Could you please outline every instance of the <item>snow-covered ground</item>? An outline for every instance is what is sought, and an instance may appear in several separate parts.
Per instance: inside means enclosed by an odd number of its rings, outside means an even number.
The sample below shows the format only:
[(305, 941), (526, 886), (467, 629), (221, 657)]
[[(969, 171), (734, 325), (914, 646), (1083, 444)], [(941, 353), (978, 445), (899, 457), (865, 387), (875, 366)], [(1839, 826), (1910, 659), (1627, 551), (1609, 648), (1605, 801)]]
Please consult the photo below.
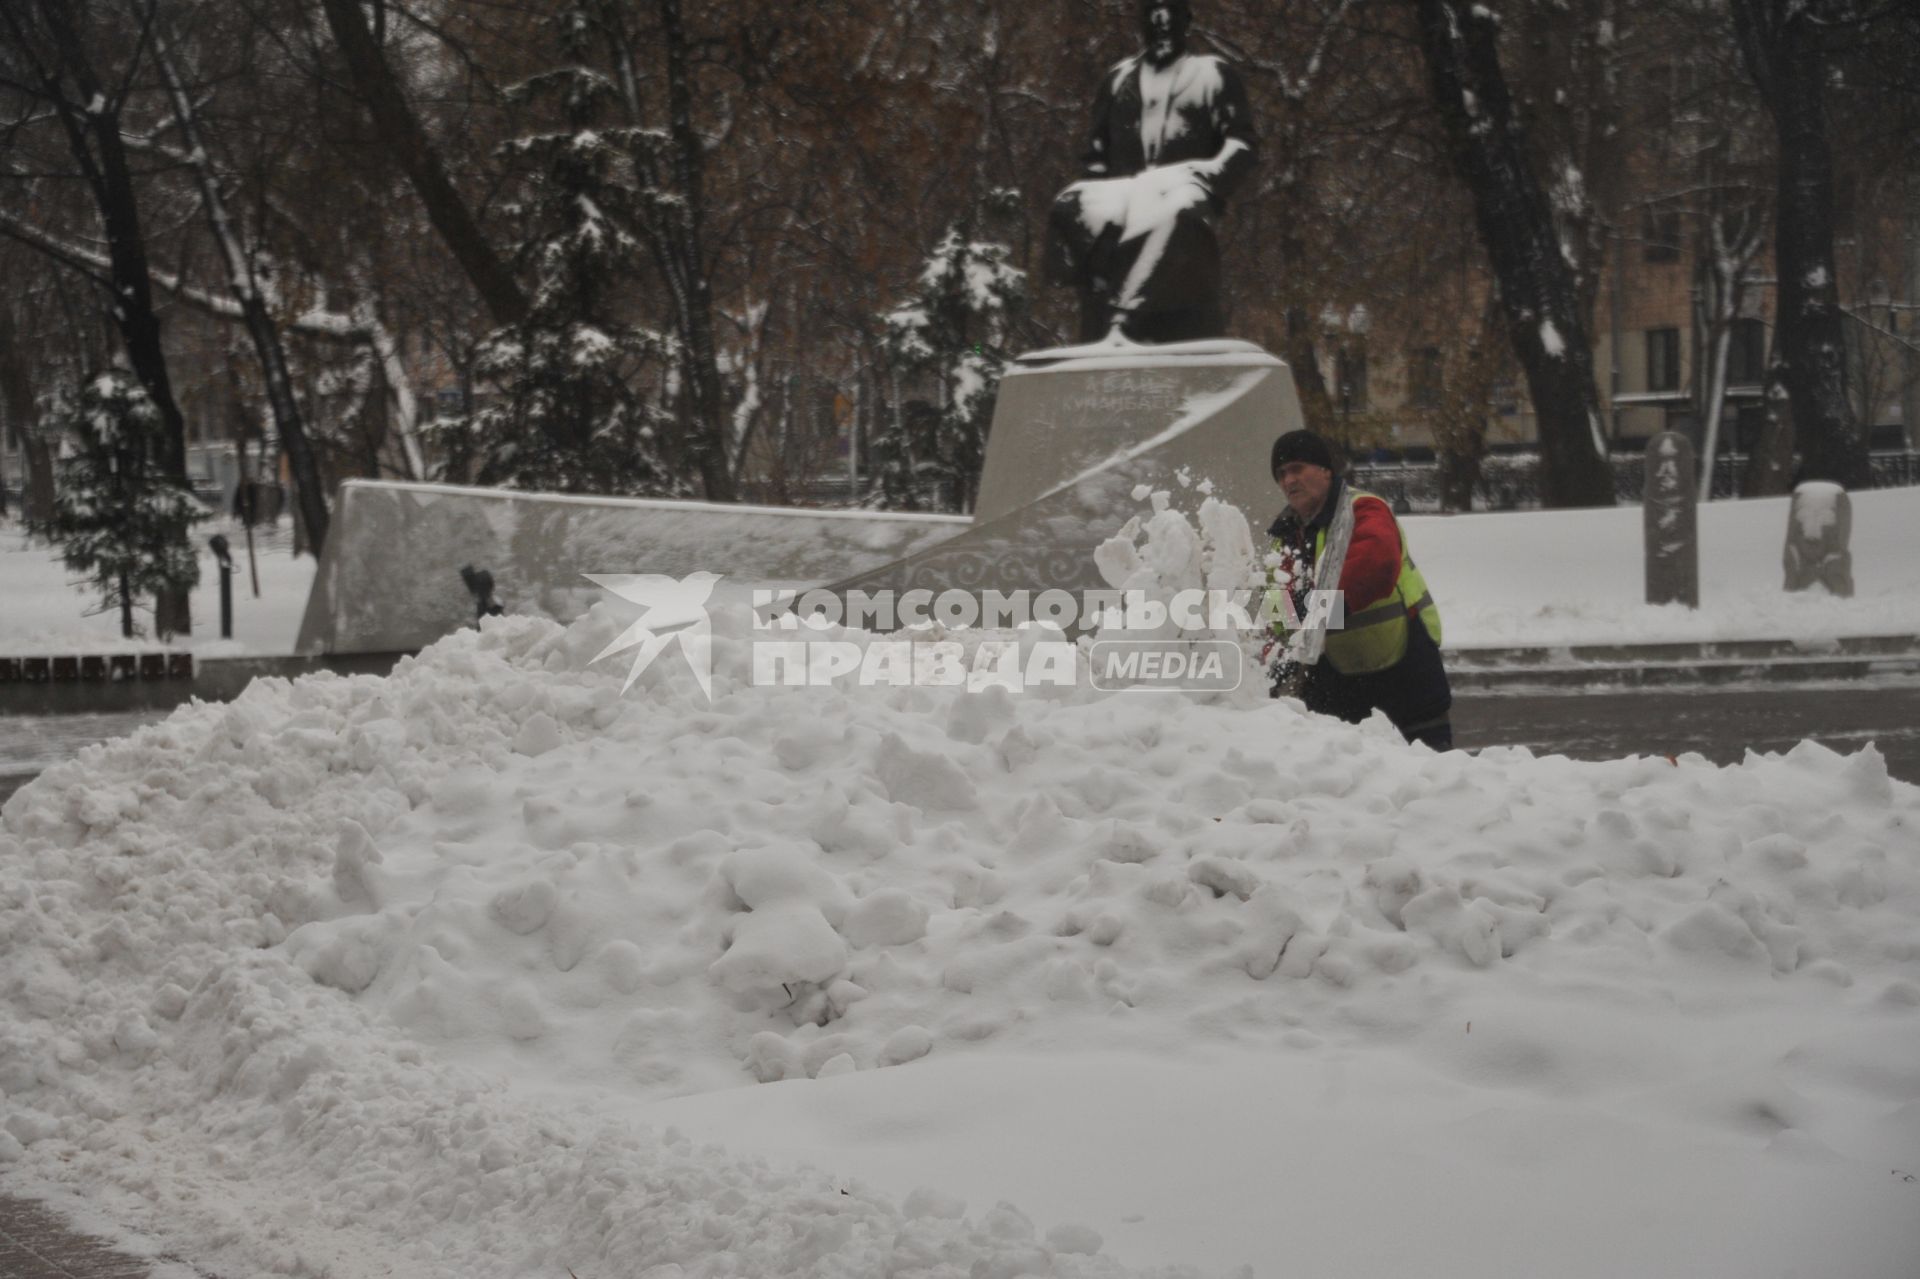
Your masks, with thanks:
[[(197, 526), (193, 536), (200, 551), (200, 581), (192, 596), (193, 634), (166, 645), (153, 638), (151, 600), (139, 620), (144, 638), (122, 640), (118, 610), (100, 613), (98, 594), (64, 567), (56, 550), (43, 541), (27, 539), (16, 521), (0, 522), (0, 656), (43, 656), (184, 648), (204, 657), (291, 654), (315, 569), (313, 558), (291, 554), (291, 523), (287, 520), (254, 531), (262, 596), (253, 598), (243, 527), (222, 519)], [(227, 536), (234, 561), (234, 639), (220, 639), (218, 565), (206, 542), (216, 532)]]
[(1585, 764), (1508, 749), (1441, 755), (1403, 745), (1383, 720), (1353, 729), (1265, 699), (1071, 691), (752, 687), (744, 612), (716, 610), (712, 702), (671, 649), (622, 697), (624, 662), (589, 663), (631, 619), (604, 604), (572, 626), (512, 617), (452, 636), (384, 678), (258, 681), (233, 705), (200, 705), (53, 768), (7, 803), (0, 824), (0, 1153), (9, 1189), (61, 1184), (217, 1273), (334, 1276), (1100, 1275), (1130, 1273), (1731, 1276), (1920, 1273), (1920, 789), (1892, 781), (1872, 748), (1843, 758), (1815, 745), (1721, 769), (1693, 756)]
[(1920, 635), (1920, 489), (1904, 488), (1851, 493), (1855, 597), (1841, 600), (1821, 592), (1785, 593), (1781, 560), (1790, 515), (1787, 498), (1711, 502), (1698, 506), (1700, 608), (1645, 604), (1643, 510), (1627, 506), (1597, 510), (1406, 517), (1407, 538), (1441, 608), (1449, 648), (1783, 639), (1810, 642), (1847, 636)]

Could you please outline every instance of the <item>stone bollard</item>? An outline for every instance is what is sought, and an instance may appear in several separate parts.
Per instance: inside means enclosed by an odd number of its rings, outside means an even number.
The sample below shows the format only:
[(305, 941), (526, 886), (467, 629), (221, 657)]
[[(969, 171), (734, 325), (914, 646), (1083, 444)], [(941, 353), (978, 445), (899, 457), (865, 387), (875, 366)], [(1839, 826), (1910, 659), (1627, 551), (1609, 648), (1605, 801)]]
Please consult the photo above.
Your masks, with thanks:
[(1851, 597), (1854, 593), (1850, 551), (1851, 505), (1849, 494), (1839, 484), (1826, 481), (1805, 481), (1796, 486), (1792, 496), (1783, 560), (1786, 591), (1801, 591), (1818, 584), (1836, 597)]
[(1680, 432), (1666, 431), (1655, 436), (1647, 443), (1643, 497), (1646, 599), (1651, 605), (1678, 602), (1697, 609), (1699, 601), (1698, 545), (1694, 453), (1690, 440)]

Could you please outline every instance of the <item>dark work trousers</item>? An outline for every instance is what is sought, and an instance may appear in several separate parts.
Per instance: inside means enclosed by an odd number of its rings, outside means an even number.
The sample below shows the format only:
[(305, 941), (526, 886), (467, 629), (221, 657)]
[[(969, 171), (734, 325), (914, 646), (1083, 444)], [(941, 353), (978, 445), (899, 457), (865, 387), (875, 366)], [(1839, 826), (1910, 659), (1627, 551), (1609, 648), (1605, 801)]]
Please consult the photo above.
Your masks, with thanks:
[(1399, 663), (1379, 672), (1343, 676), (1323, 657), (1307, 674), (1301, 698), (1309, 710), (1334, 716), (1350, 723), (1361, 723), (1376, 709), (1384, 712), (1409, 742), (1420, 741), (1438, 752), (1453, 748), (1450, 720), (1451, 692), (1439, 649), (1418, 618), (1410, 619), (1407, 652)]

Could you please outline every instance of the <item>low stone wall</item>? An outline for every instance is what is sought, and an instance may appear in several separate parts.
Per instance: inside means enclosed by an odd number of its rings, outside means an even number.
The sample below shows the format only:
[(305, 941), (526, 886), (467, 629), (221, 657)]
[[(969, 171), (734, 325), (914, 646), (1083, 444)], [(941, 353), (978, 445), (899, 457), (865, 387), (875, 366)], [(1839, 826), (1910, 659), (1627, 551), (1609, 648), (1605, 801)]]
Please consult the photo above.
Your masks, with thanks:
[(572, 621), (600, 598), (600, 590), (583, 575), (655, 573), (677, 577), (702, 569), (739, 582), (814, 585), (858, 567), (882, 564), (951, 537), (969, 525), (965, 517), (732, 506), (673, 501), (583, 497), (421, 484), (351, 481), (339, 489), (332, 526), (302, 622), (296, 650), (305, 655), (415, 651), (476, 618), (476, 606), (459, 573), (468, 566), (491, 573), (498, 602), (508, 611)]

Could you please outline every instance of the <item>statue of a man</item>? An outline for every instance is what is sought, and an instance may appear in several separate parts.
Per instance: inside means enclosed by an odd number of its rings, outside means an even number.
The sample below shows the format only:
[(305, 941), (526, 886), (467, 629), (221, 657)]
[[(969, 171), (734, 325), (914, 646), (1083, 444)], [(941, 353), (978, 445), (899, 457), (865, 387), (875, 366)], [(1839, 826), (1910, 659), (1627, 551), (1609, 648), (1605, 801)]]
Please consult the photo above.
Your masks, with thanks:
[(1256, 162), (1256, 141), (1243, 83), (1235, 70), (1216, 55), (1189, 53), (1186, 38), (1192, 20), (1188, 0), (1142, 0), (1141, 13), (1144, 48), (1106, 73), (1096, 96), (1091, 140), (1083, 161), (1088, 177), (1068, 187), (1056, 200), (1050, 224), (1049, 275), (1081, 290), (1081, 340), (1096, 341), (1116, 329), (1136, 341), (1165, 342), (1223, 335), (1225, 322), (1213, 220)]

